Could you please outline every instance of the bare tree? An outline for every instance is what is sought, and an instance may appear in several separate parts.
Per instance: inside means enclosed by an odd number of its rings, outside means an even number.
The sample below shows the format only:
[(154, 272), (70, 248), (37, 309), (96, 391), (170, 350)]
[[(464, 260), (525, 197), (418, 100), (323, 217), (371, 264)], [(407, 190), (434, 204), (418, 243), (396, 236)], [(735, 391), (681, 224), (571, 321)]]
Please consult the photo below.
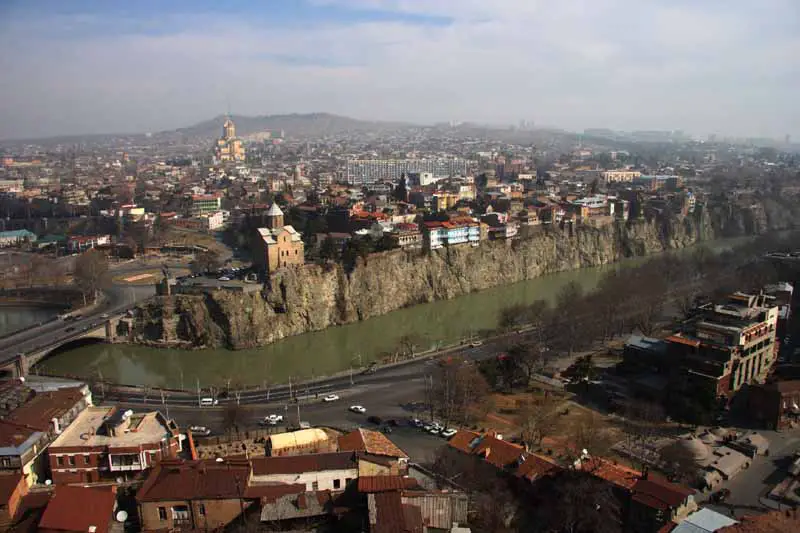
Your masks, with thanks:
[(194, 260), (190, 264), (190, 270), (194, 273), (202, 273), (211, 272), (219, 269), (222, 264), (218, 254), (215, 252), (210, 250), (197, 253)]
[(432, 411), (441, 418), (443, 423), (457, 422), (468, 424), (473, 420), (476, 414), (483, 414), (488, 407), (486, 403), (489, 392), (489, 388), (484, 378), (474, 365), (468, 362), (453, 360), (441, 366), (432, 378), (430, 397)]
[(88, 296), (92, 301), (96, 300), (99, 291), (104, 288), (110, 286), (110, 278), (107, 260), (103, 253), (95, 249), (90, 249), (79, 256), (75, 261), (74, 274), (74, 282), (81, 291), (84, 298), (84, 305), (87, 301)]
[(521, 437), (525, 444), (526, 448), (529, 452), (541, 446), (542, 440), (554, 430), (558, 422), (557, 402), (552, 396), (546, 395), (538, 403), (530, 402), (523, 404), (519, 412), (519, 423), (521, 430)]

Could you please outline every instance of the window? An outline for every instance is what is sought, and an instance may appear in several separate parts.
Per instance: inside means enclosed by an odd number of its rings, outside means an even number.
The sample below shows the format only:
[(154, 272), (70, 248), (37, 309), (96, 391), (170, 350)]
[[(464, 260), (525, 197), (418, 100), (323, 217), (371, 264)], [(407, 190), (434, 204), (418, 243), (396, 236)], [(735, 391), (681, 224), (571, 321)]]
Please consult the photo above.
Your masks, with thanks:
[(165, 507), (158, 507), (159, 520), (163, 521), (167, 520), (167, 512)]
[(315, 482), (312, 482), (312, 490), (314, 491), (318, 491), (319, 489), (319, 484), (317, 481), (313, 481)]
[(72, 455), (68, 457), (69, 466), (74, 466), (76, 465), (76, 461), (75, 456), (72, 456)]
[(345, 483), (347, 485), (349, 485), (351, 483), (352, 479), (353, 478), (346, 478)]
[(333, 482), (333, 488), (336, 489), (340, 489), (341, 487), (341, 480), (339, 479), (334, 479)]
[(90, 466), (90, 455), (86, 454), (83, 456), (84, 462), (84, 464), (88, 466), (89, 464)]
[(63, 457), (61, 456), (57, 456), (56, 458), (56, 462), (57, 466), (63, 466)]
[(205, 506), (203, 503), (199, 503), (201, 504), (198, 504), (198, 513), (200, 516), (204, 516), (206, 515), (206, 511)]

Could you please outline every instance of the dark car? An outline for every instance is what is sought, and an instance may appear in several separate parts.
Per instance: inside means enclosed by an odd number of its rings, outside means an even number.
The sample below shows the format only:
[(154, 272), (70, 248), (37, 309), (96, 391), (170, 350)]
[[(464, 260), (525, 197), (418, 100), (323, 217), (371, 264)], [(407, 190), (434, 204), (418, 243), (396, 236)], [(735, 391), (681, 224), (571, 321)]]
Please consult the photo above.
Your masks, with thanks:
[(372, 415), (367, 418), (367, 422), (377, 425), (381, 425), (383, 421), (382, 420), (379, 416)]
[(717, 504), (722, 503), (730, 496), (731, 492), (728, 488), (724, 488), (712, 494), (710, 498), (712, 502)]
[(63, 330), (67, 333), (69, 333), (75, 331), (75, 327), (68, 327)]

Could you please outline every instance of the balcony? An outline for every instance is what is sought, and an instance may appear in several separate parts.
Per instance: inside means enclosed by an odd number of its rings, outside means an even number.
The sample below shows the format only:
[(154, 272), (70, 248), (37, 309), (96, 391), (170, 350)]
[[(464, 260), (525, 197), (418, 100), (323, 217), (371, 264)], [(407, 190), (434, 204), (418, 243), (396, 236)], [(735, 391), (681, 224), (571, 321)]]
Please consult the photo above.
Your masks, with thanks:
[(109, 468), (111, 472), (140, 471), (144, 469), (144, 467), (138, 454), (133, 455), (113, 455), (109, 456)]

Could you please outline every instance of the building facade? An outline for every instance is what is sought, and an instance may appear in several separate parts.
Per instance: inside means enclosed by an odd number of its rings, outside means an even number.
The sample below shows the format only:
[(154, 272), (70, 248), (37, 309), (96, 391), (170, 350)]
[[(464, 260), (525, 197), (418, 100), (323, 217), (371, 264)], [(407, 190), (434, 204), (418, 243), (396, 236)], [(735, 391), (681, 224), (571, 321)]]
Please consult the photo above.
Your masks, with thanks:
[(163, 459), (176, 457), (182, 449), (182, 441), (177, 426), (157, 412), (134, 413), (113, 407), (89, 407), (83, 411), (71, 425), (67, 427), (51, 445), (47, 451), (54, 484), (90, 483), (132, 478), (149, 469)]
[(668, 353), (679, 361), (684, 385), (702, 387), (714, 393), (718, 397), (729, 397), (741, 389), (744, 384), (763, 383), (776, 358), (776, 333), (778, 317), (778, 307), (767, 303), (766, 295), (760, 294), (747, 294), (736, 292), (729, 296), (726, 303), (703, 309), (688, 331), (677, 333), (667, 338)]
[(460, 158), (404, 159), (366, 160), (347, 160), (344, 176), (347, 183), (362, 186), (385, 180), (398, 181), (402, 175), (417, 174), (429, 174), (426, 181), (439, 177), (446, 177), (466, 175), (467, 171), (467, 160)]

